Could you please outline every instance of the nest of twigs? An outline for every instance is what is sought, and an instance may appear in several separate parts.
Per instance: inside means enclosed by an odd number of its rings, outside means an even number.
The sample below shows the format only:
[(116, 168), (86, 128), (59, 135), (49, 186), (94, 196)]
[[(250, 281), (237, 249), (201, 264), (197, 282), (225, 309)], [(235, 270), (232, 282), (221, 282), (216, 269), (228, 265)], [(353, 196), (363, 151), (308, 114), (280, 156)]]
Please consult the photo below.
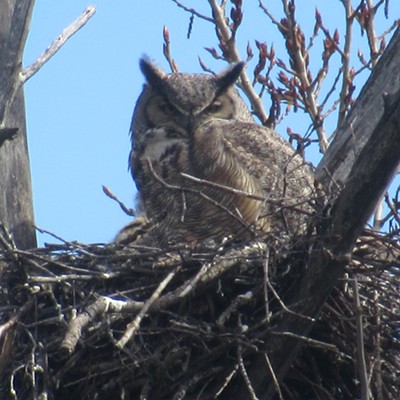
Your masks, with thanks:
[[(1, 374), (0, 399), (225, 399), (236, 385), (246, 379), (246, 369), (251, 356), (263, 349), (263, 332), (268, 329), (273, 331), (274, 318), (283, 318), (290, 312), (284, 305), (285, 294), (305, 266), (301, 255), (287, 254), (284, 258), (274, 256), (266, 243), (256, 242), (241, 244), (227, 243), (221, 246), (200, 251), (180, 246), (165, 251), (112, 245), (86, 245), (68, 242), (28, 251), (16, 250), (12, 243), (2, 240), (0, 301), (1, 319), (0, 336), (2, 343), (0, 361)], [(378, 236), (376, 241), (387, 246), (396, 255), (383, 261), (372, 249), (371, 242), (360, 248), (322, 310), (309, 338), (297, 338), (304, 342), (300, 355), (291, 367), (274, 398), (293, 399), (352, 399), (360, 397), (359, 355), (362, 347), (370, 389), (375, 399), (400, 399), (400, 301), (399, 296), (400, 266), (394, 261), (400, 252), (395, 238)]]

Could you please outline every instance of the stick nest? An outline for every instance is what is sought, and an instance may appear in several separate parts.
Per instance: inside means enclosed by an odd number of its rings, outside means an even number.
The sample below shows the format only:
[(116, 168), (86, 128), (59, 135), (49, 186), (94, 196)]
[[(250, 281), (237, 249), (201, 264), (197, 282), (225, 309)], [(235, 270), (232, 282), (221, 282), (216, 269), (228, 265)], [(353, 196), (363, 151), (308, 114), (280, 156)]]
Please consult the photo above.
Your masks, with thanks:
[[(304, 254), (292, 250), (278, 258), (267, 243), (253, 242), (242, 244), (228, 243), (200, 251), (181, 246), (162, 251), (156, 249), (127, 247), (115, 245), (88, 245), (66, 242), (29, 251), (20, 251), (3, 239), (0, 255), (1, 286), (0, 291), (1, 316), (0, 399), (191, 399), (226, 398), (227, 389), (247, 380), (246, 369), (253, 354), (263, 352), (266, 335), (291, 333), (274, 332), (274, 322), (291, 312), (284, 304), (285, 295), (306, 266)], [(400, 283), (399, 246), (395, 236), (371, 235), (360, 241), (346, 272), (323, 307), (309, 337), (294, 337), (303, 343), (302, 351), (279, 386), (281, 392), (273, 398), (296, 399), (347, 399), (360, 397), (359, 363), (360, 341), (357, 332), (363, 336), (367, 376), (374, 399), (400, 399), (400, 300), (398, 292)], [(265, 374), (272, 377), (272, 369), (266, 363)], [(361, 318), (362, 326), (357, 331), (357, 318)]]

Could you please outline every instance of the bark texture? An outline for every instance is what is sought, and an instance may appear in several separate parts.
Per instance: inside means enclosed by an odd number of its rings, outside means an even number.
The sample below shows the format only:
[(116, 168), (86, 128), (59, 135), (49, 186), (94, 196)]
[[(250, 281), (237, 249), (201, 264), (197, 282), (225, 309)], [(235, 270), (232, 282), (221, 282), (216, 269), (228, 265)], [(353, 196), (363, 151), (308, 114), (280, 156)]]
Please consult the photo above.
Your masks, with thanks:
[(26, 130), (24, 95), (19, 81), (22, 62), (22, 55), (28, 31), (34, 0), (3, 0), (1, 4), (0, 23), (0, 189), (0, 221), (12, 235), (17, 246), (22, 249), (32, 248), (36, 246), (36, 241), (34, 225), (31, 179)]

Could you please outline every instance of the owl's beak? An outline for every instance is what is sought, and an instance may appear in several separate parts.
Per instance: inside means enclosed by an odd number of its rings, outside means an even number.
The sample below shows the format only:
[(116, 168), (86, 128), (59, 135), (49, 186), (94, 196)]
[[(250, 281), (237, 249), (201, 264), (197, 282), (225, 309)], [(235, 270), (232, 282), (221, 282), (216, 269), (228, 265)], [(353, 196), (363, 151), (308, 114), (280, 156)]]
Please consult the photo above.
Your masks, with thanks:
[(191, 113), (187, 118), (187, 121), (186, 126), (188, 130), (191, 134), (193, 133), (196, 127), (196, 122), (194, 117)]
[(185, 125), (187, 129), (188, 133), (189, 131), (191, 135), (205, 122), (203, 118), (202, 119), (200, 115), (189, 114), (191, 115), (186, 116), (185, 119)]

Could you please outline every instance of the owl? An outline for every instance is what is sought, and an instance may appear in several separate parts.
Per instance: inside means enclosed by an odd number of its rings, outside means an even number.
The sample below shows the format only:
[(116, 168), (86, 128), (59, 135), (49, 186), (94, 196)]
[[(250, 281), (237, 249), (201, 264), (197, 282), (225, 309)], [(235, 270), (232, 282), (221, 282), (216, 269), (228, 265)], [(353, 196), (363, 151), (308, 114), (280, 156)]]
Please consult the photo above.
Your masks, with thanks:
[(130, 168), (137, 187), (139, 208), (151, 227), (146, 234), (159, 246), (164, 247), (173, 242), (197, 242), (209, 239), (219, 241), (227, 237), (246, 240), (257, 236), (283, 238), (304, 232), (306, 219), (313, 212), (314, 176), (310, 168), (286, 141), (271, 129), (256, 124), (251, 113), (234, 86), (245, 66), (243, 62), (232, 65), (218, 75), (178, 73), (168, 74), (146, 58), (140, 60), (140, 67), (146, 80), (143, 91), (137, 101), (131, 124), (132, 149), (130, 155)]

